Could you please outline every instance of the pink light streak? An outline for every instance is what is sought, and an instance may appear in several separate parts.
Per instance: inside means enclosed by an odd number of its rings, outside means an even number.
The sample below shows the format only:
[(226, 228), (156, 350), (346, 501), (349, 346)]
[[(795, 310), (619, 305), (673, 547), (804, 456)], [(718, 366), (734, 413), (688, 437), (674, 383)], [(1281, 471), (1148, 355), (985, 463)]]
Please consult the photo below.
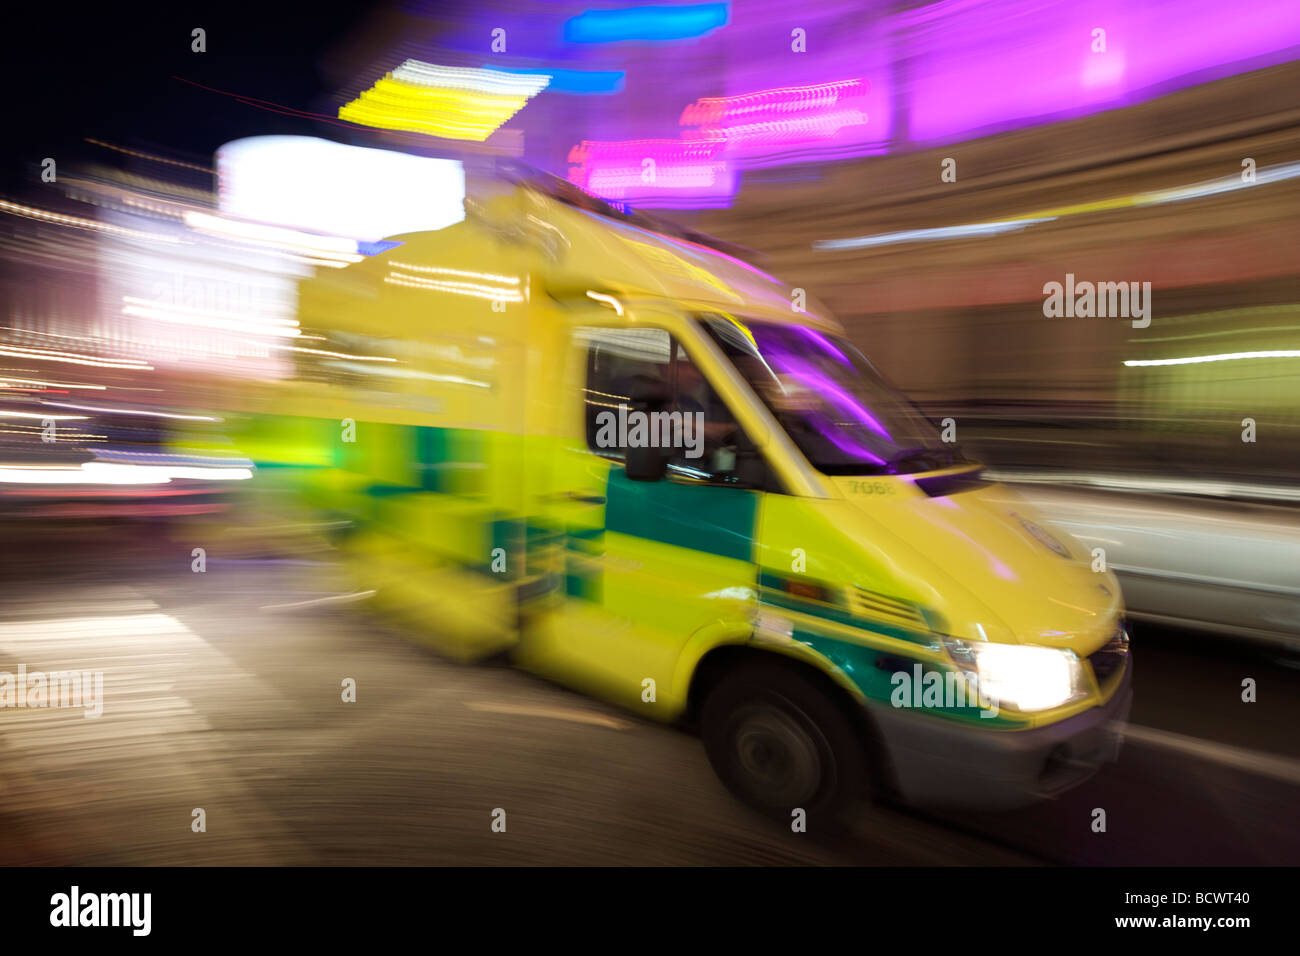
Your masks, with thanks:
[(866, 111), (848, 104), (864, 101), (871, 85), (864, 79), (849, 79), (822, 84), (777, 88), (731, 97), (704, 98), (686, 107), (679, 122), (685, 127), (698, 127), (686, 131), (684, 138), (724, 142), (730, 149), (760, 145), (800, 145), (834, 138), (848, 127), (865, 126), (868, 120)]
[(865, 127), (868, 118), (862, 107), (871, 84), (856, 78), (811, 85), (780, 87), (736, 96), (702, 98), (687, 106), (680, 117), (684, 135), (679, 139), (648, 139), (610, 142), (585, 141), (573, 147), (568, 155), (570, 181), (595, 195), (618, 200), (670, 196), (731, 199), (737, 190), (738, 157), (767, 147), (796, 148), (835, 140), (851, 129)]

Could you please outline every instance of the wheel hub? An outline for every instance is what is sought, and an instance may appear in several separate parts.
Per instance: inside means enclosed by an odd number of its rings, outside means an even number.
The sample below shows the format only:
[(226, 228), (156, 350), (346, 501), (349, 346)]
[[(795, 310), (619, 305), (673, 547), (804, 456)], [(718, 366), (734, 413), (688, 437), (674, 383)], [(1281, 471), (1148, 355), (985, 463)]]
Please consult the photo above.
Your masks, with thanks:
[(765, 803), (793, 808), (809, 801), (816, 795), (823, 775), (823, 760), (815, 741), (793, 718), (771, 707), (749, 709), (737, 721), (735, 744), (739, 769), (748, 780), (755, 795)]

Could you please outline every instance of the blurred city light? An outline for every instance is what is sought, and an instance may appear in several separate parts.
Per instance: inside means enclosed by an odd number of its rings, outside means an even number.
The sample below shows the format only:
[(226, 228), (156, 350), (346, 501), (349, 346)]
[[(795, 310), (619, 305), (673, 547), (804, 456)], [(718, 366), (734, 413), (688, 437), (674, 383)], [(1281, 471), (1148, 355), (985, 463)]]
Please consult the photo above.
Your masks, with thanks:
[(339, 109), (339, 118), (360, 124), (385, 129), (410, 131), (453, 140), (484, 141), (548, 84), (547, 74), (515, 74), (486, 69), (454, 68), (408, 60), (380, 79), (357, 99)]
[(567, 21), (564, 30), (564, 39), (572, 43), (597, 44), (601, 43), (670, 41), (702, 37), (726, 25), (728, 18), (728, 3), (720, 2), (677, 6), (647, 5), (620, 9), (590, 10)]

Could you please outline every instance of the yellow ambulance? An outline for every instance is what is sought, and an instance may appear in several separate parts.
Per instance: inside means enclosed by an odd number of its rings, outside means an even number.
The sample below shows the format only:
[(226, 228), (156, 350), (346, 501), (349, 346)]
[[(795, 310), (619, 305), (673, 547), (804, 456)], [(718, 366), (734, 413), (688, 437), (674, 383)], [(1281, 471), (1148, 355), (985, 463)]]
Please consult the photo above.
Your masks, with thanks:
[(461, 660), (508, 653), (520, 666), (659, 720), (698, 729), (713, 767), (735, 796), (771, 814), (839, 815), (872, 791), (928, 805), (1007, 807), (1062, 792), (1114, 757), (1132, 694), (1121, 590), (1077, 542), (1047, 526), (1013, 491), (992, 482), (881, 376), (825, 310), (703, 237), (609, 207), (560, 181), (519, 175), (466, 201), (466, 220), (436, 232), (395, 236), (386, 251), (301, 283), (299, 309), (303, 330), (292, 376), (267, 386), (237, 443), (260, 467), (253, 485), (289, 491), (333, 528), (333, 542), (381, 607), (418, 623), (424, 641)]

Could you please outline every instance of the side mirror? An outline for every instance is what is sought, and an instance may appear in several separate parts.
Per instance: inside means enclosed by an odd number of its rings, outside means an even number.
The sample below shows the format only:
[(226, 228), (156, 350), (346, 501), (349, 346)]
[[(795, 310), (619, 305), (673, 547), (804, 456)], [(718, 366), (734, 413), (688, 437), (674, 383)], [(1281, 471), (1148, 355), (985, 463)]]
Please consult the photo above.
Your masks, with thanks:
[(669, 460), (668, 450), (652, 447), (639, 446), (626, 448), (625, 465), (625, 473), (630, 480), (652, 482), (661, 480), (665, 477)]

